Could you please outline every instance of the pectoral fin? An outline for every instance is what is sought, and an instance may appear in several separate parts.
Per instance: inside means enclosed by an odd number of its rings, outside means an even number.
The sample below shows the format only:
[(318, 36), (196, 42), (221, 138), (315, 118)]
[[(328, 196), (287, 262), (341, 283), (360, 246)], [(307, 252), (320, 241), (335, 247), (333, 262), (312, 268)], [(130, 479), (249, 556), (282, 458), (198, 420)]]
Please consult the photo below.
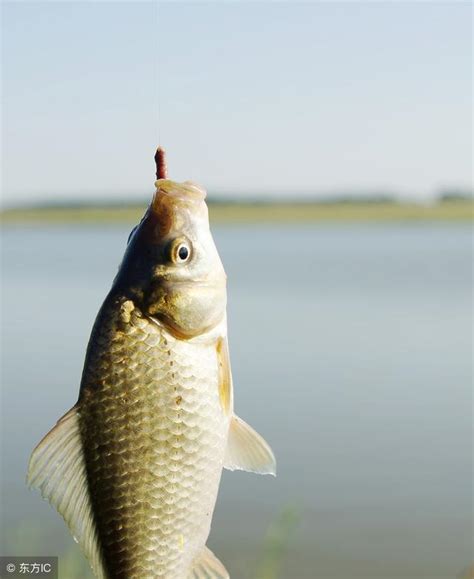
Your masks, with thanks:
[(95, 524), (91, 507), (88, 489), (86, 471), (82, 448), (79, 426), (79, 418), (77, 408), (73, 407), (68, 413), (61, 418), (55, 426), (42, 440), (34, 450), (30, 459), (27, 478), (27, 482), (30, 487), (39, 489), (43, 497), (49, 501), (64, 519), (75, 539), (80, 545), (91, 565), (97, 578), (101, 579), (105, 577)]
[(212, 552), (211, 550), (205, 547), (200, 556), (195, 561), (188, 579), (229, 579), (229, 574), (223, 565)]
[(228, 440), (224, 464), (224, 468), (231, 470), (242, 470), (262, 474), (269, 474), (276, 475), (276, 462), (272, 450), (266, 442), (260, 435), (241, 419), (234, 415), (230, 424)]
[(226, 415), (229, 415), (232, 411), (233, 402), (232, 383), (232, 376), (231, 372), (227, 338), (219, 338), (217, 342), (216, 347), (218, 366), (218, 379), (219, 397), (222, 408)]

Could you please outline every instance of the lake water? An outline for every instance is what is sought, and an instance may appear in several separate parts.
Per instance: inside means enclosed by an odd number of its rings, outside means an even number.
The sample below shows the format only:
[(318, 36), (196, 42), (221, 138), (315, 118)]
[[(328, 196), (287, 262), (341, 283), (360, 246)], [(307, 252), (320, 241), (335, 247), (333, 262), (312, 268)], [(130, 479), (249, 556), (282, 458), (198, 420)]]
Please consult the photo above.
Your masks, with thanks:
[[(278, 478), (239, 473), (224, 473), (209, 544), (230, 570), (232, 579), (273, 579), (274, 574), (256, 570), (280, 533), (286, 533), (279, 523), (281, 512), (293, 512), (297, 520), (285, 543), (280, 579), (365, 578), (389, 579), (454, 578), (471, 563), (472, 530), (471, 515), (472, 254), (470, 225), (424, 224), (357, 225), (343, 224), (218, 226), (213, 230), (229, 279), (229, 330), (237, 412), (270, 441), (278, 460)], [(77, 556), (77, 551), (59, 516), (23, 483), (29, 454), (40, 438), (76, 400), (86, 343), (96, 313), (116, 271), (128, 236), (129, 226), (70, 226), (46, 227), (7, 226), (3, 232), (2, 439), (2, 552), (6, 554)]]

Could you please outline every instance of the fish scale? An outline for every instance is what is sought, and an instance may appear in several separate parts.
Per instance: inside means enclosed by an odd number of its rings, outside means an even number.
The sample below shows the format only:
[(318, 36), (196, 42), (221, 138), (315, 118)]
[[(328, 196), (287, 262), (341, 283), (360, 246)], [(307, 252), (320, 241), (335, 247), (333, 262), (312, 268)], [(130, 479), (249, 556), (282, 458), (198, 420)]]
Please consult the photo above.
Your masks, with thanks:
[(220, 477), (230, 417), (226, 415), (219, 400), (217, 378), (217, 358), (215, 345), (178, 341), (163, 328), (145, 319), (129, 300), (124, 300), (119, 308), (115, 299), (109, 307), (105, 305), (98, 319), (89, 350), (94, 353), (86, 361), (80, 399), (81, 433), (85, 450), (87, 470), (94, 502), (99, 536), (107, 557), (107, 565), (116, 578), (141, 579), (148, 577), (185, 578), (191, 560), (196, 557), (209, 532), (211, 517)]

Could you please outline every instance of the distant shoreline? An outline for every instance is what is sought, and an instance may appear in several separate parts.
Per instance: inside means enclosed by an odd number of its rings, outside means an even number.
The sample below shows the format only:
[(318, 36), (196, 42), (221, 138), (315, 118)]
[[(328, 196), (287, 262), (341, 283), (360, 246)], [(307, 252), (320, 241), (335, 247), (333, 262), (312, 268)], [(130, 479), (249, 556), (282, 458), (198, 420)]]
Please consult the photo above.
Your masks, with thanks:
[[(439, 202), (427, 205), (404, 203), (378, 202), (356, 202), (320, 203), (316, 202), (304, 203), (253, 203), (245, 202), (239, 203), (209, 202), (210, 221), (217, 223), (289, 222), (338, 221), (355, 221), (359, 222), (382, 221), (472, 221), (474, 214), (474, 202), (465, 200)], [(85, 205), (70, 207), (47, 207), (7, 209), (0, 212), (0, 223), (6, 224), (15, 223), (47, 224), (78, 223), (136, 223), (143, 215), (146, 206), (89, 206)]]

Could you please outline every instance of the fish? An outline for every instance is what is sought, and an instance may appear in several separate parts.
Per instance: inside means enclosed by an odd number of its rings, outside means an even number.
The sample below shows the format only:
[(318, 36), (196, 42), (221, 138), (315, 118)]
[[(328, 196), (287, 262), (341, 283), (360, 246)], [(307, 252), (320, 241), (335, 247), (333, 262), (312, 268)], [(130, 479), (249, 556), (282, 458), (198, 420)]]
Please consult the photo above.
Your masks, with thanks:
[(190, 180), (180, 183), (168, 179), (163, 148), (154, 155), (157, 167), (155, 193), (140, 223), (132, 230), (118, 272), (96, 318), (87, 347), (78, 400), (34, 449), (29, 462), (27, 480), (30, 487), (38, 489), (62, 516), (98, 579), (229, 579), (226, 568), (206, 545), (223, 468), (276, 475), (276, 460), (268, 443), (234, 412), (233, 387), (228, 345), (226, 313), (226, 275), (210, 230), (205, 190)]

